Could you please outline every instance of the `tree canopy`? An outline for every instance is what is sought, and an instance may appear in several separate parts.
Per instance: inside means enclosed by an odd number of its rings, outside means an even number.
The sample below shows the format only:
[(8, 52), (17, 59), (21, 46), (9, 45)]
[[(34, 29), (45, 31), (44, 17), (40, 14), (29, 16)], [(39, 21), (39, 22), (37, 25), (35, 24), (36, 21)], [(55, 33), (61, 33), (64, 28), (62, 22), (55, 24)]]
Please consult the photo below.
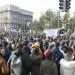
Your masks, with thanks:
[[(51, 28), (57, 28), (58, 27), (58, 12), (53, 12), (51, 9), (49, 9), (43, 14), (39, 18), (39, 20), (35, 20), (32, 22), (32, 27), (33, 29), (37, 29), (37, 30), (43, 30), (43, 29), (51, 29)], [(64, 14), (62, 21), (66, 22), (66, 26), (67, 24), (67, 23), (69, 28), (74, 28), (75, 27), (75, 17), (74, 16), (71, 18), (69, 12), (67, 12)], [(60, 23), (60, 27), (63, 27), (61, 25), (63, 25)], [(61, 17), (61, 16), (60, 16)], [(61, 21), (60, 21), (61, 22)]]

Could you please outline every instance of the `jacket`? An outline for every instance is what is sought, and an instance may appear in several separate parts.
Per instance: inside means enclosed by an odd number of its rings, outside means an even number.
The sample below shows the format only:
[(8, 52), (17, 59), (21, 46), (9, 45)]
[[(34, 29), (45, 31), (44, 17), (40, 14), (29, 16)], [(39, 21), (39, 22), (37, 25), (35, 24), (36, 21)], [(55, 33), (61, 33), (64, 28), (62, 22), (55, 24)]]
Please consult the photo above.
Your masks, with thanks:
[(68, 61), (64, 59), (61, 59), (60, 62), (60, 71), (61, 75), (75, 75), (75, 61)]
[(44, 59), (46, 60), (42, 61), (41, 65), (40, 74), (43, 75), (58, 75), (57, 67), (55, 63), (51, 60), (49, 59)]
[(42, 59), (43, 58), (39, 55), (33, 55), (31, 56), (32, 62), (32, 70), (31, 75), (39, 75), (40, 73), (40, 67)]
[(63, 57), (64, 59), (64, 56), (62, 52), (60, 51), (59, 47), (56, 47), (52, 49), (54, 57), (54, 61), (58, 64)]
[(11, 52), (8, 48), (4, 48), (5, 52), (4, 50), (5, 54), (4, 52), (4, 59), (6, 60), (6, 64), (7, 63), (11, 54)]
[(32, 63), (30, 57), (28, 53), (24, 53), (21, 57), (22, 64), (22, 68), (21, 75), (29, 75), (30, 72), (32, 67)]
[(59, 50), (59, 47), (55, 47), (53, 50), (53, 58), (57, 66), (58, 71), (58, 75), (60, 75), (60, 64), (59, 63), (62, 58), (64, 58), (64, 57), (63, 53)]
[(13, 51), (7, 63), (7, 64), (9, 67), (10, 71), (9, 75), (20, 75), (21, 71), (22, 64), (21, 61), (21, 57), (19, 56), (18, 58), (15, 54), (19, 51), (18, 50), (14, 50), (16, 51)]

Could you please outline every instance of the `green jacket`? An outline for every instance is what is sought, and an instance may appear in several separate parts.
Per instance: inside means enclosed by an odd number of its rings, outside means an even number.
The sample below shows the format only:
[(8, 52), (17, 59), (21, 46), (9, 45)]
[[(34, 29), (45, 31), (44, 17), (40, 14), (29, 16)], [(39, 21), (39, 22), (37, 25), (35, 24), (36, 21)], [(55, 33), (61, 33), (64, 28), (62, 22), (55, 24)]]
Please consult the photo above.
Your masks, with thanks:
[(49, 59), (44, 59), (46, 60), (42, 61), (40, 71), (40, 75), (58, 75), (57, 71), (57, 67), (55, 63), (51, 60)]

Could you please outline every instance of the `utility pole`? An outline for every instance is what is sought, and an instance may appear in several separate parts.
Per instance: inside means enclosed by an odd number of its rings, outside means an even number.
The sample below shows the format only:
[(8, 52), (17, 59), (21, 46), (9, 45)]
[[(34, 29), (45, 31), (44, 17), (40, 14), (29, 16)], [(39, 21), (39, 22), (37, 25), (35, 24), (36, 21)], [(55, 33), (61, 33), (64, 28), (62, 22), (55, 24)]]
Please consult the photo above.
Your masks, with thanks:
[(59, 32), (60, 20), (60, 9), (58, 12), (58, 30)]
[(64, 0), (59, 0), (59, 6), (58, 17), (58, 30), (59, 32), (60, 20), (60, 12), (64, 10)]

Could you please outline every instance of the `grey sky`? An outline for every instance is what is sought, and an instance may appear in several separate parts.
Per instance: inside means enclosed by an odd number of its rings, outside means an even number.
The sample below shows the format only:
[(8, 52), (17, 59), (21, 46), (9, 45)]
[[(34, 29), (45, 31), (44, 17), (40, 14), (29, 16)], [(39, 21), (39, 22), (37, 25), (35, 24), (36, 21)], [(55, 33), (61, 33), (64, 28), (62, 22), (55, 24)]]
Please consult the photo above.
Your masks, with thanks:
[[(3, 5), (7, 4), (11, 4), (17, 6), (21, 7), (20, 8), (28, 10), (33, 11), (34, 14), (34, 18), (38, 18), (43, 12), (50, 8), (51, 9), (54, 11), (58, 11), (59, 4), (59, 0), (0, 0), (0, 6)], [(74, 8), (75, 4), (75, 0), (71, 0), (71, 7), (70, 11), (72, 15), (73, 13), (74, 11), (75, 13), (75, 6)]]

